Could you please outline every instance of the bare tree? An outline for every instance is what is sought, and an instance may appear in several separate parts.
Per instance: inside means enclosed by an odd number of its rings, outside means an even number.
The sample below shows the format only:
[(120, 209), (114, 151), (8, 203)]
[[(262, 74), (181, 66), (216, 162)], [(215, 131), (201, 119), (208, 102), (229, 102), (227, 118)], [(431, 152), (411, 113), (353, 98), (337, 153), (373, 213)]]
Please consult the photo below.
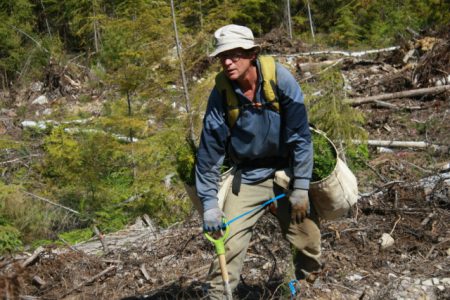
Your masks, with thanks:
[(312, 18), (311, 13), (310, 4), (309, 0), (307, 0), (308, 15), (310, 26), (312, 37), (315, 42), (315, 36), (313, 26)]
[(99, 51), (99, 41), (100, 37), (98, 27), (98, 21), (96, 15), (96, 2), (97, 1), (93, 0), (92, 4), (93, 12), (93, 19), (94, 39), (95, 50), (97, 54)]
[(292, 25), (291, 18), (290, 5), (290, 1), (288, 0), (286, 0), (286, 10), (287, 14), (288, 26), (289, 39), (293, 40), (292, 39), (293, 37), (292, 34)]
[(179, 40), (177, 28), (174, 4), (173, 0), (170, 1), (171, 5), (171, 9), (173, 21), (173, 26), (175, 34), (177, 54), (180, 62), (180, 66), (182, 78), (185, 100), (185, 105), (186, 109), (189, 119), (189, 138), (191, 142), (194, 142), (195, 140), (193, 124), (193, 120), (190, 101), (189, 96), (187, 85), (187, 83), (182, 56), (182, 52)]

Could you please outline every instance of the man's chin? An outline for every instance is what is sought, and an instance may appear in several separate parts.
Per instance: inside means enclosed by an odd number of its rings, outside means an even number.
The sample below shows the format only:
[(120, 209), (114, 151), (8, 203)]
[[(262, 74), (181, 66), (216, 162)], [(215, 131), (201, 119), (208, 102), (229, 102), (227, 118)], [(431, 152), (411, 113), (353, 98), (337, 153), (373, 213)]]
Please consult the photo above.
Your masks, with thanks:
[(233, 73), (226, 73), (226, 76), (231, 80), (236, 80), (238, 79), (238, 75), (236, 73), (232, 72)]

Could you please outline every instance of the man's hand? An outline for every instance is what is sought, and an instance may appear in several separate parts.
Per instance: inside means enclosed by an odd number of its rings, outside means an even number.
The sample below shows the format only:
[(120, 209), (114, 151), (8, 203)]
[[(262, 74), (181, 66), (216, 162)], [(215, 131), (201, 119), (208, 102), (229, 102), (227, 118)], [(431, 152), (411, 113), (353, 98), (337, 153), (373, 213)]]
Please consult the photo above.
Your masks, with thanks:
[(291, 210), (291, 222), (294, 224), (300, 224), (309, 213), (309, 202), (308, 191), (306, 190), (299, 189), (295, 189), (292, 193), (289, 198), (292, 207)]
[(206, 232), (211, 232), (220, 231), (220, 230), (225, 228), (225, 224), (223, 221), (223, 212), (218, 208), (211, 208), (213, 209), (206, 210), (203, 214), (203, 230)]

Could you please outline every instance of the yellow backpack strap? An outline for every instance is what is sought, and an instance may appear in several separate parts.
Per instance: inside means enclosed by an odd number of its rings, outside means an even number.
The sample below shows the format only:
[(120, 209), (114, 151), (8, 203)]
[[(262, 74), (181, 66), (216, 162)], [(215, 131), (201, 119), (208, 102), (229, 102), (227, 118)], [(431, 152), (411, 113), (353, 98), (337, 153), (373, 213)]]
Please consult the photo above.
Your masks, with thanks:
[(279, 107), (279, 103), (276, 94), (276, 86), (277, 82), (276, 73), (276, 66), (274, 58), (270, 56), (259, 56), (259, 60), (261, 68), (261, 71), (263, 79), (263, 86), (262, 86), (265, 97), (268, 102), (272, 104), (276, 111), (280, 111)]
[(226, 98), (226, 102), (227, 112), (226, 112), (228, 120), (228, 125), (230, 128), (233, 127), (237, 120), (239, 115), (239, 103), (237, 97), (229, 80), (226, 76), (223, 71), (216, 76), (215, 80), (215, 84), (216, 88), (222, 96)]

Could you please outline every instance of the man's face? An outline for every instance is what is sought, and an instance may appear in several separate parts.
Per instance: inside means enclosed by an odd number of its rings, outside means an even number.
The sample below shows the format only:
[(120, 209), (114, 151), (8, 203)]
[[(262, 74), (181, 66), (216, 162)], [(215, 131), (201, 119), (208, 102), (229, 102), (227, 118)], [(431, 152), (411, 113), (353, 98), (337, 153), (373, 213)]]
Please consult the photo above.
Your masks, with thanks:
[(245, 50), (238, 48), (240, 49), (234, 49), (221, 53), (217, 56), (221, 64), (226, 76), (231, 80), (237, 80), (245, 75), (248, 70), (252, 64), (252, 62), (255, 58), (255, 54), (247, 52)]

